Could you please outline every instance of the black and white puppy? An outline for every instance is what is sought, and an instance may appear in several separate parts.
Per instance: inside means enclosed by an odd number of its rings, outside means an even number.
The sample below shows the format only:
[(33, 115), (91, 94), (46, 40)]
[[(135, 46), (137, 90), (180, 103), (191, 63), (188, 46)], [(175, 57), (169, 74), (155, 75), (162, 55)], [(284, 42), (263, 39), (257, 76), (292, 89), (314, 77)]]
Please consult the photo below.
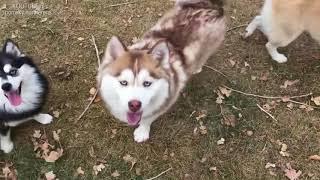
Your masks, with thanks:
[(0, 123), (0, 149), (7, 153), (11, 152), (13, 148), (13, 143), (10, 136), (10, 127), (14, 127), (29, 120), (33, 119), (43, 124), (48, 124), (52, 122), (53, 118), (50, 114), (42, 114), (40, 113), (45, 101), (48, 90), (48, 83), (46, 79), (32, 61), (32, 59), (24, 54), (13, 41), (7, 40), (4, 45), (2, 51), (0, 54)]

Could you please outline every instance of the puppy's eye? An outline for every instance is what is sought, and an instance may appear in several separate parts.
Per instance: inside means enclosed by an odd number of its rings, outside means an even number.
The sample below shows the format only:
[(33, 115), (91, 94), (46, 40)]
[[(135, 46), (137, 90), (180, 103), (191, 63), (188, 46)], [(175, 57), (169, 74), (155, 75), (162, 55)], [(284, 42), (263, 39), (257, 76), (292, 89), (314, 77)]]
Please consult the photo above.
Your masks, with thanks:
[(152, 84), (152, 82), (146, 81), (144, 81), (143, 84), (144, 87), (150, 87)]
[(120, 84), (123, 86), (127, 86), (128, 84), (128, 82), (126, 81), (120, 81)]
[(15, 69), (11, 69), (8, 74), (8, 75), (13, 76), (17, 76), (17, 70)]

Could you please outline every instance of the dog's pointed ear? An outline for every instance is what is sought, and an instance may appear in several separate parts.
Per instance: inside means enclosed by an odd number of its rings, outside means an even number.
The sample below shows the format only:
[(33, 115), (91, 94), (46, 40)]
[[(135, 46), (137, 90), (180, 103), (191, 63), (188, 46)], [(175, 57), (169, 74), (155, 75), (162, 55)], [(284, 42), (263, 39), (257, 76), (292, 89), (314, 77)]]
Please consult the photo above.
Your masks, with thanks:
[(16, 42), (15, 44), (12, 40), (8, 39), (7, 39), (3, 47), (3, 52), (9, 54), (10, 54), (17, 57), (23, 57), (25, 56), (16, 44)]
[(109, 63), (115, 60), (125, 52), (126, 52), (127, 49), (126, 48), (123, 44), (117, 37), (113, 36), (110, 41), (109, 41), (103, 58), (103, 62), (105, 63)]
[(169, 48), (166, 42), (164, 41), (160, 42), (159, 42), (151, 49), (150, 53), (154, 59), (160, 61), (161, 65), (166, 68), (169, 68), (169, 64), (170, 54)]

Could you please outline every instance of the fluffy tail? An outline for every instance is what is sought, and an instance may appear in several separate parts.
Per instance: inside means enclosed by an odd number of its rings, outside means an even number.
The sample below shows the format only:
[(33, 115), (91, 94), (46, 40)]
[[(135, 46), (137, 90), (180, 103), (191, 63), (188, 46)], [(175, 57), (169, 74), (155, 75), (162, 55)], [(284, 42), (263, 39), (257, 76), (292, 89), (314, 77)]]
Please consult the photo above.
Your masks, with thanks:
[(223, 8), (224, 4), (224, 0), (176, 0), (176, 6), (183, 8), (194, 8), (211, 9), (215, 9), (219, 11), (220, 16), (223, 16), (224, 12)]

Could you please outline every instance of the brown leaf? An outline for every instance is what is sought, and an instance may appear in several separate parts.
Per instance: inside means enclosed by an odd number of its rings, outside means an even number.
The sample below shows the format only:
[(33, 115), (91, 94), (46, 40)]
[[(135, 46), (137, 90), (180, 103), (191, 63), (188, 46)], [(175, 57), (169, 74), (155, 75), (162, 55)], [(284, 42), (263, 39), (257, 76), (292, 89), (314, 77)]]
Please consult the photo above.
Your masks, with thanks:
[(311, 101), (312, 100), (317, 106), (320, 106), (320, 96), (316, 97), (312, 97)]
[(120, 175), (120, 173), (116, 170), (110, 175), (113, 177), (119, 177)]
[(45, 173), (46, 180), (55, 180), (56, 179), (56, 175), (52, 172), (54, 171), (50, 171), (50, 172)]
[(281, 85), (280, 88), (286, 89), (287, 87), (292, 86), (298, 83), (299, 83), (300, 80), (293, 80), (295, 81), (286, 80), (284, 83), (284, 85)]
[(320, 156), (318, 155), (313, 155), (309, 157), (309, 161), (310, 160), (320, 161)]
[(89, 91), (90, 95), (94, 95), (96, 93), (97, 89), (94, 87), (92, 87)]
[(261, 77), (258, 79), (262, 81), (267, 81), (268, 80), (269, 72), (265, 72), (267, 73), (263, 73)]
[(41, 136), (41, 131), (39, 130), (34, 130), (33, 138), (34, 136), (34, 138), (38, 138), (39, 139), (42, 135)]
[(99, 175), (97, 174), (102, 171), (104, 168), (105, 170), (105, 165), (101, 163), (100, 164), (93, 166), (93, 170), (95, 175)]
[(197, 122), (198, 121), (201, 119), (205, 118), (207, 115), (207, 111), (205, 110), (201, 110), (196, 118)]
[(55, 118), (59, 118), (60, 116), (60, 112), (58, 111), (53, 111), (53, 115)]
[(44, 158), (46, 162), (50, 162), (52, 163), (58, 160), (63, 154), (63, 149), (59, 149), (58, 147), (57, 151), (51, 151), (49, 155), (45, 154), (43, 155), (43, 159)]
[(292, 168), (290, 164), (291, 163), (287, 163), (286, 167), (287, 166), (284, 170), (285, 174), (285, 176), (290, 180), (297, 180), (302, 173), (300, 170), (298, 171)]
[(236, 64), (236, 62), (230, 59), (228, 60), (231, 65), (231, 67), (234, 67)]
[(80, 175), (84, 175), (85, 173), (82, 169), (81, 167), (78, 167), (76, 171), (76, 176)]
[(219, 87), (220, 92), (227, 97), (229, 97), (231, 95), (232, 91), (233, 90), (230, 90), (224, 87)]
[(53, 131), (53, 139), (58, 142), (60, 141), (59, 133), (60, 134), (61, 133), (61, 129), (60, 129), (56, 131)]
[(131, 165), (130, 172), (136, 163), (137, 161), (137, 159), (133, 157), (129, 154), (126, 154), (123, 158), (124, 161), (128, 163), (131, 163)]

